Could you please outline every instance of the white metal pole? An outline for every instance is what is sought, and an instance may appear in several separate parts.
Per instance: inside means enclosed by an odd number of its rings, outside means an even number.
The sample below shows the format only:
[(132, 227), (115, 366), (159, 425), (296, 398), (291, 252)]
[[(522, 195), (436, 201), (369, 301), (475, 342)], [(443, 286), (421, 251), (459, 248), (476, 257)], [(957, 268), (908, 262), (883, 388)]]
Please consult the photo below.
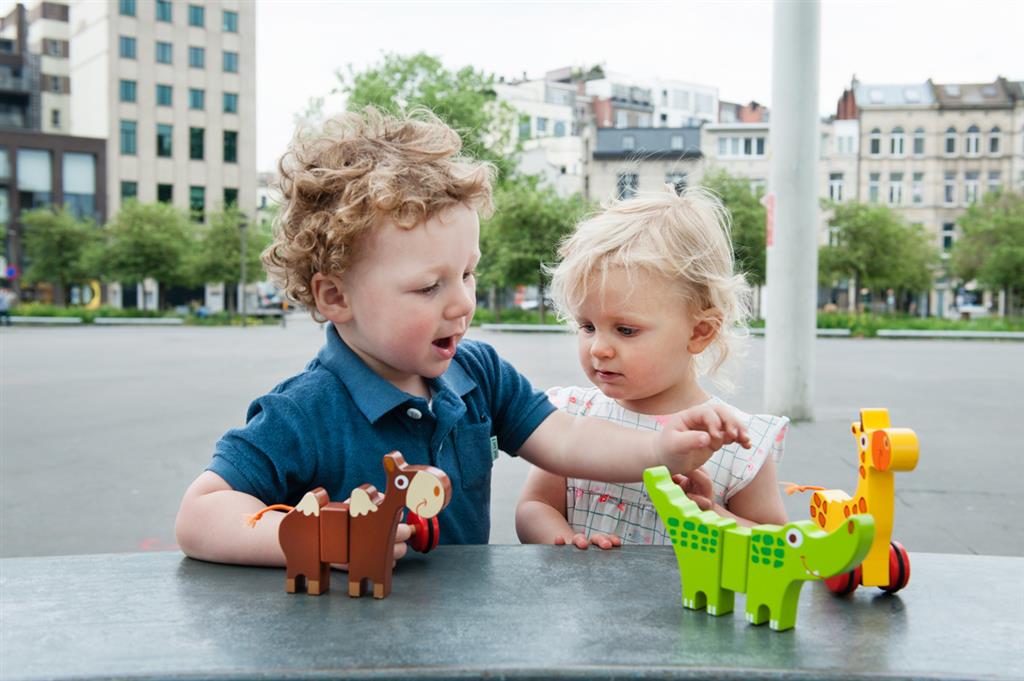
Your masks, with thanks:
[(767, 287), (765, 380), (764, 407), (768, 412), (786, 415), (795, 420), (813, 420), (814, 351), (817, 298), (818, 163), (819, 129), (818, 103), (819, 85), (820, 3), (816, 0), (776, 0), (774, 7), (773, 52), (773, 79), (770, 128), (771, 148), (769, 189), (774, 195), (774, 228), (767, 251)]

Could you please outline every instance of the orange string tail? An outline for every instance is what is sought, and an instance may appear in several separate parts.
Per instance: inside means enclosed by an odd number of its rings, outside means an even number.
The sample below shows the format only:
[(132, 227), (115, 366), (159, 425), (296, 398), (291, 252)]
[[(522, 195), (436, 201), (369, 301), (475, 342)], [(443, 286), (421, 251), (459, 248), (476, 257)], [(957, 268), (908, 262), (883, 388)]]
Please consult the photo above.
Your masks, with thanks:
[(254, 527), (266, 512), (273, 510), (290, 511), (294, 508), (283, 504), (275, 504), (265, 507), (260, 511), (249, 516), (246, 523), (250, 527)]
[(792, 482), (780, 481), (779, 485), (785, 486), (785, 493), (790, 496), (796, 493), (802, 493), (808, 491), (818, 491), (827, 489), (823, 487), (814, 485), (802, 485)]

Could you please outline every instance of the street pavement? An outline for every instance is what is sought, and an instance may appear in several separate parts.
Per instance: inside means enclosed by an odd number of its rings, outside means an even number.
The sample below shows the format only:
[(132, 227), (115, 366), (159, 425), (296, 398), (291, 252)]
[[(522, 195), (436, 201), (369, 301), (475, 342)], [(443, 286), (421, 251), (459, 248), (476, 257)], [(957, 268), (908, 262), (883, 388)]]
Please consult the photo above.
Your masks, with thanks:
[[(0, 338), (0, 557), (162, 550), (174, 548), (173, 522), (183, 490), (208, 462), (214, 443), (227, 428), (242, 424), (249, 400), (301, 369), (323, 342), (323, 330), (306, 316), (291, 314), (287, 327), (157, 327), (1, 328)], [(815, 421), (793, 425), (779, 472), (780, 479), (852, 490), (856, 483), (855, 449), (849, 427), (861, 407), (888, 407), (894, 426), (914, 428), (922, 444), (917, 470), (897, 475), (895, 537), (911, 551), (1024, 556), (1019, 486), (1024, 472), (1020, 432), (1024, 402), (1024, 344), (1014, 342), (824, 339), (816, 341)], [(485, 332), (477, 329), (470, 336), (491, 343), (538, 387), (586, 383), (575, 357), (574, 338), (569, 334)], [(494, 468), (491, 543), (517, 543), (512, 513), (528, 465), (516, 458), (502, 457)], [(763, 385), (764, 340), (752, 338), (744, 365), (735, 374), (738, 390), (726, 398), (747, 411), (760, 411)], [(791, 519), (806, 518), (809, 494), (784, 499)]]

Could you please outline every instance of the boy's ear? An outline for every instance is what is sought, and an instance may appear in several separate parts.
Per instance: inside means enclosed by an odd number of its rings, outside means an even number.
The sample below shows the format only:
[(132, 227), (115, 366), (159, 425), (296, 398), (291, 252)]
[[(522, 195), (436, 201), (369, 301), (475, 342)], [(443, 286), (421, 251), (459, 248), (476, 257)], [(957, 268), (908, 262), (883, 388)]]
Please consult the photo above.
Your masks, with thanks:
[(686, 347), (688, 352), (693, 355), (699, 354), (705, 350), (717, 336), (722, 324), (722, 314), (717, 310), (712, 308), (704, 311), (700, 314), (698, 323), (695, 326)]
[(325, 275), (321, 273), (313, 274), (311, 282), (311, 290), (317, 309), (324, 318), (335, 323), (344, 323), (350, 321), (353, 315), (350, 301), (340, 277), (335, 275)]

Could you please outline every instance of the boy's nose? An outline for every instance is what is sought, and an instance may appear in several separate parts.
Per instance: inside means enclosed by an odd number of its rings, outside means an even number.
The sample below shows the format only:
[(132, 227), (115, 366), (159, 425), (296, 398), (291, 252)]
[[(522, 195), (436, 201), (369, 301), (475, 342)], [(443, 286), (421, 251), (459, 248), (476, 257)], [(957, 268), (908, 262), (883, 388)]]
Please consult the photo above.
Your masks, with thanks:
[(447, 307), (445, 313), (446, 318), (453, 319), (469, 315), (475, 307), (475, 290), (465, 287), (460, 287), (459, 291), (454, 294), (454, 298)]

